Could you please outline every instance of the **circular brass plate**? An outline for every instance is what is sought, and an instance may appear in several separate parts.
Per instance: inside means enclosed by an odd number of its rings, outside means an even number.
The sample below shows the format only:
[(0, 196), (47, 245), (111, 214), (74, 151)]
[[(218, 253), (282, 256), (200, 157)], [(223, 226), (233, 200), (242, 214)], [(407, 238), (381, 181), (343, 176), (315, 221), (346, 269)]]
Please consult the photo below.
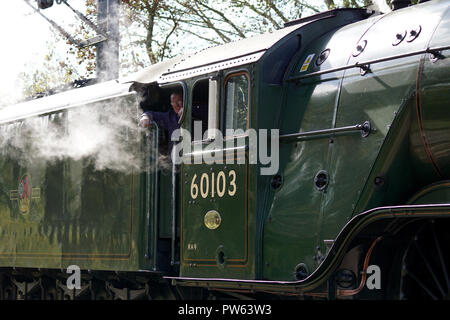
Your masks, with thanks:
[(211, 210), (207, 212), (204, 217), (204, 223), (207, 228), (212, 230), (216, 229), (220, 226), (221, 222), (221, 218), (220, 214), (216, 211), (215, 210)]

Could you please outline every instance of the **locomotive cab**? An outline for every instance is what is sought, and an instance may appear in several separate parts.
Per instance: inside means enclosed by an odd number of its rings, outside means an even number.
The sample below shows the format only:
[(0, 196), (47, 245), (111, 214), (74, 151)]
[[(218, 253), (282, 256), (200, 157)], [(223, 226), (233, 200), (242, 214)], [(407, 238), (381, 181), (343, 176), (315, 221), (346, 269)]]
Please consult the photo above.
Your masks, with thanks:
[[(378, 236), (386, 231), (387, 220), (370, 226), (350, 243), (347, 237), (372, 214), (384, 217), (383, 206), (396, 206), (409, 203), (414, 193), (430, 183), (445, 180), (446, 157), (436, 131), (432, 130), (421, 138), (425, 146), (425, 154), (412, 144), (418, 143), (416, 124), (425, 132), (427, 110), (437, 110), (446, 99), (434, 98), (435, 106), (424, 107), (418, 100), (438, 89), (432, 83), (445, 83), (447, 67), (443, 67), (440, 78), (422, 78), (428, 67), (447, 63), (444, 54), (448, 40), (443, 34), (448, 20), (448, 4), (444, 1), (436, 1), (382, 15), (368, 16), (365, 10), (341, 10), (330, 16), (285, 27), (284, 34), (251, 63), (234, 68), (223, 68), (218, 74), (210, 73), (211, 77), (221, 77), (219, 129), (227, 129), (227, 102), (231, 93), (227, 89), (226, 79), (244, 75), (250, 85), (247, 125), (234, 123), (244, 129), (278, 129), (280, 134), (279, 170), (267, 176), (261, 175), (262, 163), (234, 167), (230, 166), (181, 164), (181, 210), (180, 277), (174, 279), (176, 284), (192, 286), (194, 282), (210, 287), (222, 287), (217, 278), (260, 279), (291, 282), (293, 290), (308, 286), (342, 262), (342, 268), (357, 274), (366, 255), (378, 242)], [(211, 186), (223, 183), (233, 186), (235, 171), (237, 194), (242, 187), (247, 191), (234, 200), (231, 196), (220, 198)], [(195, 72), (207, 72), (186, 62), (184, 71), (171, 70), (167, 76), (182, 77), (183, 71), (194, 75), (185, 82), (196, 81)], [(250, 138), (249, 134), (233, 138), (244, 147), (242, 156), (249, 164)], [(201, 155), (211, 156), (219, 150), (208, 148), (210, 141), (202, 141), (202, 148), (191, 154), (192, 160)], [(356, 289), (356, 280), (351, 289), (340, 287), (341, 295), (367, 294), (367, 290)], [(436, 18), (412, 26), (411, 21), (419, 21), (423, 11)], [(257, 284), (244, 281), (238, 282), (247, 288), (264, 287), (263, 282)], [(393, 31), (391, 26), (410, 25), (405, 32)], [(423, 81), (429, 81), (429, 88), (422, 92)], [(449, 201), (442, 191), (440, 203)], [(385, 273), (390, 270), (385, 259), (383, 266)], [(233, 231), (227, 228), (228, 219), (233, 225)], [(442, 135), (449, 126), (442, 124)], [(393, 36), (386, 41), (385, 34)], [(245, 99), (239, 98), (241, 107)], [(434, 145), (429, 139), (437, 139)], [(419, 208), (408, 208), (416, 212)]]
[[(344, 25), (367, 17), (367, 10), (348, 9), (333, 11), (298, 21), (274, 33), (255, 37), (208, 49), (191, 56), (176, 61), (167, 71), (160, 73), (157, 81), (162, 90), (180, 83), (185, 90), (183, 115), (180, 120), (181, 140), (175, 150), (178, 161), (174, 167), (172, 181), (181, 188), (174, 188), (172, 194), (175, 203), (181, 204), (173, 213), (172, 218), (178, 226), (172, 229), (172, 249), (178, 235), (174, 230), (179, 230), (179, 253), (172, 252), (172, 257), (179, 257), (180, 277), (213, 277), (247, 279), (274, 278), (264, 270), (269, 265), (268, 260), (263, 263), (262, 258), (270, 252), (271, 245), (265, 246), (263, 236), (269, 228), (262, 223), (271, 219), (268, 209), (282, 176), (278, 170), (278, 155), (273, 137), (261, 133), (270, 133), (279, 128), (280, 112), (285, 102), (284, 78), (292, 59), (301, 52), (316, 38)], [(197, 122), (197, 106), (207, 108), (207, 121)], [(279, 154), (282, 162), (285, 155)], [(269, 171), (269, 175), (260, 174)], [(172, 259), (172, 264), (179, 262)]]

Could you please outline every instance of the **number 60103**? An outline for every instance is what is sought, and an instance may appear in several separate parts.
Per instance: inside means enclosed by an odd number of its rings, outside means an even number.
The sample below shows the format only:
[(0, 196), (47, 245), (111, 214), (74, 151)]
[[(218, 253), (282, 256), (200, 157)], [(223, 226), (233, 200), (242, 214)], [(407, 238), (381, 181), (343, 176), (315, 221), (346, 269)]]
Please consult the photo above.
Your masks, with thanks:
[(236, 183), (236, 173), (233, 169), (228, 172), (228, 176), (222, 171), (217, 172), (219, 173), (211, 172), (210, 174), (204, 173), (198, 178), (197, 174), (194, 174), (191, 183), (190, 190), (190, 194), (192, 199), (196, 199), (199, 195), (203, 198), (212, 197), (213, 199), (216, 195), (219, 197), (223, 197), (226, 193), (230, 196), (235, 196), (237, 188)]

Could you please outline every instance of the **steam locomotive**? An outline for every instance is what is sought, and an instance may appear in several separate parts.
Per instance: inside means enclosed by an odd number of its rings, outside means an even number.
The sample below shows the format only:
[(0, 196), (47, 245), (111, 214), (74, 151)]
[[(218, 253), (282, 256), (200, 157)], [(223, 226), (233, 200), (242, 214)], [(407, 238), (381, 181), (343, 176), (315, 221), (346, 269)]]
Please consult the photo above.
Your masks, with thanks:
[[(11, 140), (0, 144), (0, 291), (2, 299), (217, 299), (221, 298), (376, 299), (447, 299), (450, 285), (450, 107), (450, 6), (447, 0), (435, 0), (381, 14), (365, 9), (336, 9), (287, 23), (281, 30), (210, 48), (153, 65), (122, 81), (110, 81), (29, 101), (0, 110), (1, 137), (24, 137), (20, 147)], [(123, 115), (135, 125), (142, 111), (168, 111), (171, 92), (182, 92), (185, 107), (178, 126), (192, 136), (175, 142), (191, 148), (182, 150), (179, 163), (167, 153), (162, 130), (157, 123), (139, 131), (128, 128), (111, 131), (106, 140), (121, 139), (127, 153), (143, 160), (129, 170), (96, 166), (90, 157), (46, 159), (46, 144), (36, 145), (30, 122), (44, 131), (58, 127), (59, 137), (69, 135), (79, 110), (102, 115), (95, 120), (103, 126), (105, 114)], [(257, 141), (279, 160), (273, 173), (262, 174), (268, 162), (251, 160), (251, 130), (278, 133), (276, 141), (270, 136)], [(81, 276), (78, 288), (68, 288), (69, 266), (78, 266)], [(207, 116), (196, 135), (194, 108), (203, 108)], [(86, 147), (100, 132), (81, 127), (88, 136), (81, 141)], [(216, 143), (219, 139), (218, 131), (224, 133), (223, 147)]]

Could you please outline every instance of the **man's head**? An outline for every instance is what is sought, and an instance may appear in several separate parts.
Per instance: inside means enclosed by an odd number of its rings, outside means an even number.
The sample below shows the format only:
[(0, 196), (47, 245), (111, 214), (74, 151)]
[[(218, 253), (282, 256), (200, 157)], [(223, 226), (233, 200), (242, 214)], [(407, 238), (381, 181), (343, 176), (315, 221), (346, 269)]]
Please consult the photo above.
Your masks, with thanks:
[(170, 97), (170, 102), (175, 112), (180, 116), (183, 108), (183, 99), (182, 94), (178, 93), (172, 93)]

